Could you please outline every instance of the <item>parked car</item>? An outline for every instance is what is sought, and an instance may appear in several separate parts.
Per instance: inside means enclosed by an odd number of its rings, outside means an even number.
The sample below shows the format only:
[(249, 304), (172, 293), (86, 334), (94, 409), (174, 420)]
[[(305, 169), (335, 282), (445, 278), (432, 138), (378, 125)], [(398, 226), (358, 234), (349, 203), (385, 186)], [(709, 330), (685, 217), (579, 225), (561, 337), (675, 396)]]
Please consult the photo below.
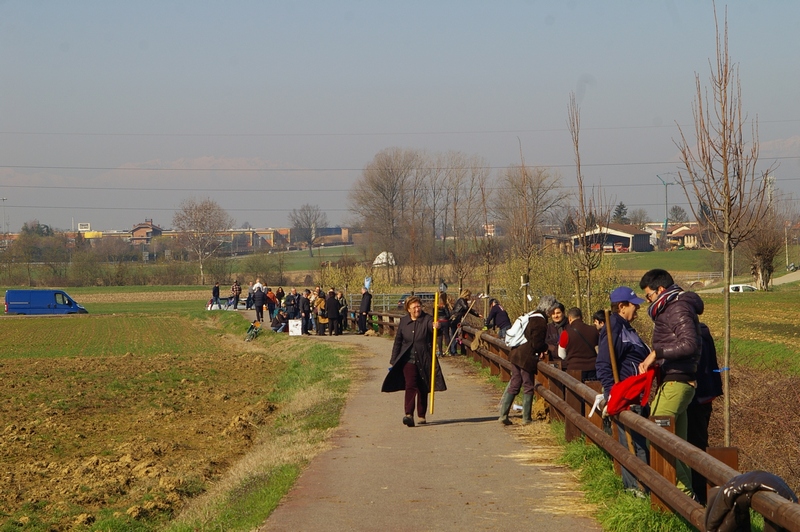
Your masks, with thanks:
[[(424, 307), (431, 309), (433, 304), (435, 300), (435, 292), (416, 292), (412, 295), (419, 297)], [(407, 293), (402, 295), (401, 294), (397, 307), (399, 309), (404, 310), (405, 300), (413, 294)]]
[[(748, 284), (733, 284), (729, 286), (730, 293), (734, 293), (753, 292), (758, 291), (758, 288)], [(724, 292), (724, 288), (722, 291)]]
[(20, 290), (7, 290), (5, 296), (5, 312), (8, 314), (31, 315), (58, 314), (82, 314), (89, 313), (86, 309), (73, 300), (67, 293), (61, 290), (41, 289), (24, 289)]

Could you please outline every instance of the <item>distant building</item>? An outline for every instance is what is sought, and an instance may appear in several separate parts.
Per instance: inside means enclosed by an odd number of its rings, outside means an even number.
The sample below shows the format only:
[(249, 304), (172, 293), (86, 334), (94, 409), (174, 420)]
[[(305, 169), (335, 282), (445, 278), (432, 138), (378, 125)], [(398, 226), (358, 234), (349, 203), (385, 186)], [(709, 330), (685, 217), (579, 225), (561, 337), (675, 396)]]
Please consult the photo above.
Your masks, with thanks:
[(144, 223), (140, 223), (134, 226), (131, 232), (130, 242), (134, 245), (139, 244), (150, 244), (152, 238), (160, 236), (163, 234), (164, 230), (154, 224), (152, 219), (146, 219)]
[[(587, 239), (591, 246), (595, 246), (599, 249), (604, 249), (610, 252), (625, 252), (630, 251), (641, 252), (652, 251), (653, 248), (650, 242), (650, 233), (635, 226), (620, 224), (610, 223), (606, 226), (597, 225), (593, 230), (585, 232)], [(571, 236), (574, 247), (580, 246), (581, 233)]]

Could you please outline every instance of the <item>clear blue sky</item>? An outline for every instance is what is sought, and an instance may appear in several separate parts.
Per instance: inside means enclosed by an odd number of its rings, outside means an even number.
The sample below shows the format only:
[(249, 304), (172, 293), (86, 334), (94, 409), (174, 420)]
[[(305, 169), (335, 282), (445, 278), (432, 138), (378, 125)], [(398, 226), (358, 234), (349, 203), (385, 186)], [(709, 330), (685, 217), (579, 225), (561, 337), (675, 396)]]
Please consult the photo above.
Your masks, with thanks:
[[(11, 231), (33, 218), (62, 230), (86, 221), (96, 230), (127, 229), (147, 218), (168, 229), (175, 209), (185, 197), (212, 197), (238, 221), (260, 227), (287, 225), (288, 212), (304, 203), (319, 204), (333, 224), (348, 222), (346, 193), (376, 152), (394, 146), (438, 152), (453, 150), (482, 157), (490, 167), (519, 164), (519, 139), (527, 164), (550, 166), (562, 174), (564, 186), (575, 187), (572, 146), (566, 124), (569, 93), (575, 91), (581, 103), (583, 169), (588, 184), (601, 184), (609, 201), (647, 209), (654, 219), (663, 218), (664, 187), (656, 178), (677, 170), (676, 121), (691, 134), (696, 72), (707, 87), (710, 60), (715, 55), (713, 7), (710, 1), (534, 1), (272, 2), (138, 1), (0, 1), (0, 192)], [(744, 109), (758, 119), (763, 166), (778, 161), (777, 187), (796, 196), (800, 190), (800, 36), (800, 1), (717, 3), (720, 14), (728, 7), (731, 57), (740, 67)], [(669, 188), (670, 203), (687, 203), (677, 186)]]

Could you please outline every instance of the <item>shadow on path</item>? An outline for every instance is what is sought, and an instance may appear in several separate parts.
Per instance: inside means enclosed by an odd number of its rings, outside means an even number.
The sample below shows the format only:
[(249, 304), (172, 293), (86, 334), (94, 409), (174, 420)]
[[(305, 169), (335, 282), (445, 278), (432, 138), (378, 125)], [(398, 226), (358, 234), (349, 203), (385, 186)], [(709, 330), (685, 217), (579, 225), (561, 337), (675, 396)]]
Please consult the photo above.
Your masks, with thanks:
[[(500, 393), (485, 382), (466, 360), (441, 359), (449, 390), (435, 394), (435, 414), (427, 414), (427, 424), (411, 430), (402, 424), (403, 393), (380, 393), (392, 346), (391, 339), (348, 334), (337, 337), (325, 337), (325, 341), (352, 345), (362, 353), (352, 358), (365, 378), (354, 386), (337, 430), (331, 441), (333, 448), (313, 459), (296, 484), (259, 531), (311, 530), (320, 531), (364, 530), (391, 531), (434, 530), (441, 531), (525, 529), (553, 532), (600, 531), (600, 527), (591, 517), (597, 509), (585, 501), (572, 472), (541, 456), (554, 454), (554, 442), (538, 447), (523, 440), (552, 442), (548, 428), (539, 422), (526, 426), (503, 427), (497, 420), (497, 405)], [(442, 425), (447, 430), (424, 430)]]

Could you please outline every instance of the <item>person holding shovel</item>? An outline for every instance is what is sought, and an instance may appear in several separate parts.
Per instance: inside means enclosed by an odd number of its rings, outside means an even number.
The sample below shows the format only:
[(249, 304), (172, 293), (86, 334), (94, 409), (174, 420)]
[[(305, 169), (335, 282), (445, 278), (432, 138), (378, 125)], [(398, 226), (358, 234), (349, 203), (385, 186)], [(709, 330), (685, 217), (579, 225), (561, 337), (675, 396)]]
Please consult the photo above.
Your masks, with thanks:
[[(439, 324), (435, 323), (432, 316), (424, 312), (421, 300), (416, 296), (410, 296), (405, 301), (406, 316), (402, 317), (396, 330), (390, 362), (390, 369), (382, 385), (382, 392), (405, 391), (403, 424), (409, 427), (415, 427), (414, 408), (416, 401), (418, 424), (425, 424), (429, 392), (431, 388), (431, 382), (433, 354), (433, 327), (439, 328)], [(434, 391), (446, 391), (446, 386), (438, 360), (436, 360), (434, 386)]]
[[(651, 349), (643, 342), (631, 324), (636, 318), (640, 306), (645, 300), (637, 296), (631, 287), (621, 286), (610, 292), (611, 311), (607, 325), (599, 330), (598, 352), (596, 362), (596, 373), (603, 386), (603, 391), (607, 402), (612, 387), (617, 380), (621, 381), (639, 374), (639, 364), (644, 361)], [(633, 451), (643, 462), (648, 463), (648, 453), (645, 438), (636, 432), (629, 431), (633, 447)], [(641, 492), (637, 479), (623, 467), (622, 478), (624, 487), (629, 490), (634, 490), (637, 495)], [(617, 423), (620, 443), (629, 448), (628, 440), (622, 425)], [(631, 405), (630, 410), (647, 418), (646, 407)], [(608, 339), (609, 327), (611, 332), (611, 343)], [(610, 358), (614, 354), (614, 361)], [(616, 365), (616, 376), (614, 370)]]

